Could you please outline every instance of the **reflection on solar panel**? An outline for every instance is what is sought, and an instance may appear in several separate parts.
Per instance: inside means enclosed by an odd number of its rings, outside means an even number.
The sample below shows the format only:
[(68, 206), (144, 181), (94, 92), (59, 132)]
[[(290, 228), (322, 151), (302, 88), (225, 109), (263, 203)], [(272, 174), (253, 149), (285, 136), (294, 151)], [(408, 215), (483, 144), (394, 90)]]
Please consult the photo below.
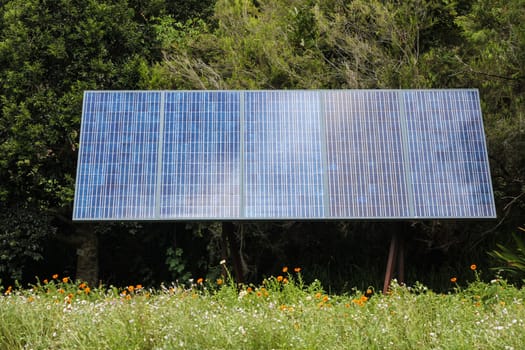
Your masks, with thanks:
[(222, 91), (91, 91), (85, 92), (73, 220), (156, 220), (361, 219), (490, 218), (496, 217), (478, 94), (477, 90), (362, 90)]

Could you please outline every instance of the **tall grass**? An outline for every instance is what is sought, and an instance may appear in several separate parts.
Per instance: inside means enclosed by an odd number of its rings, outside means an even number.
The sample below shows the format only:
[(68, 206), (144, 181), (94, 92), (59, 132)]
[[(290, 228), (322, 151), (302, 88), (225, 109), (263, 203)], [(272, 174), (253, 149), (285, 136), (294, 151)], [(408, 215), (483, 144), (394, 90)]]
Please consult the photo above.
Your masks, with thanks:
[(267, 279), (257, 286), (238, 286), (220, 281), (199, 281), (187, 287), (174, 285), (148, 290), (139, 285), (123, 289), (99, 287), (90, 289), (86, 284), (58, 278), (37, 283), (31, 288), (8, 288), (1, 290), (0, 305), (0, 349), (421, 349), (521, 349), (525, 343), (525, 324), (524, 290), (515, 288), (501, 279), (485, 283), (476, 278), (463, 289), (451, 282), (451, 293), (437, 294), (418, 284), (408, 288), (394, 284), (389, 295), (375, 294), (372, 290), (358, 291), (343, 295), (327, 295), (318, 282), (304, 285), (300, 273), (287, 272), (279, 276)]

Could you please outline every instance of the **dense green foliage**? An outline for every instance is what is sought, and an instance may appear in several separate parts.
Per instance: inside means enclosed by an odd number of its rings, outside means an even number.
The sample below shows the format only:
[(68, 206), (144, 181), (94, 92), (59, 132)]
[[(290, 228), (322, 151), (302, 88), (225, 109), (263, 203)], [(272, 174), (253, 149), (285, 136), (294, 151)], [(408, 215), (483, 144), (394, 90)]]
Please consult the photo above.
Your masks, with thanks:
[[(220, 0), (214, 1), (106, 0), (5, 0), (0, 3), (0, 240), (0, 278), (30, 280), (34, 274), (60, 270), (90, 280), (100, 279), (124, 283), (135, 276), (148, 283), (183, 278), (190, 273), (217, 276), (216, 262), (230, 255), (238, 255), (238, 268), (247, 280), (255, 280), (286, 261), (309, 266), (314, 276), (337, 288), (379, 283), (392, 230), (407, 232), (409, 279), (428, 278), (425, 283), (445, 286), (449, 275), (464, 263), (494, 264), (486, 252), (494, 249), (496, 243), (507, 245), (525, 213), (525, 97), (525, 0), (480, 0), (370, 0)], [(252, 223), (238, 226), (234, 237), (224, 237), (219, 224), (194, 224), (79, 226), (70, 221), (83, 90), (90, 89), (189, 89), (448, 88), (471, 87), (480, 89), (498, 212), (498, 222), (418, 222), (396, 225), (376, 223)], [(87, 274), (85, 266), (91, 261), (99, 266)], [(34, 263), (43, 260), (47, 263), (38, 269)], [(91, 253), (98, 244), (99, 257)]]

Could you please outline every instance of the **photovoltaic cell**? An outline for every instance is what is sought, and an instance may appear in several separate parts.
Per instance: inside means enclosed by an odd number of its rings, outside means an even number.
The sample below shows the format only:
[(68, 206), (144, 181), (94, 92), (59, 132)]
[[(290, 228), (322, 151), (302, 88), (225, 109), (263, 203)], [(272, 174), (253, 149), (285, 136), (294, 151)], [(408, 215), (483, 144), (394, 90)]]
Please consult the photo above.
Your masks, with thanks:
[(159, 104), (160, 92), (126, 92), (120, 93), (102, 92), (85, 95), (83, 113), (77, 181), (75, 200), (74, 217), (100, 219), (126, 218), (147, 219), (155, 216), (157, 153), (159, 134)]
[(485, 218), (496, 217), (478, 94), (477, 90), (371, 90), (213, 91), (91, 91), (85, 92), (73, 219), (78, 220), (171, 220), (334, 219)]
[(332, 216), (341, 218), (348, 217), (359, 218), (382, 217), (411, 217), (408, 202), (408, 194), (404, 164), (404, 156), (402, 146), (402, 132), (397, 91), (336, 91), (325, 95), (325, 106), (327, 150), (328, 165), (327, 169), (330, 198), (330, 212)]
[(239, 216), (240, 178), (240, 132), (239, 95), (232, 92), (166, 92), (165, 98), (163, 143), (162, 154), (162, 175), (160, 218), (209, 218), (213, 217), (234, 218)]
[(244, 151), (244, 180), (245, 187), (244, 214), (245, 218), (282, 218), (299, 217), (320, 218), (324, 217), (321, 139), (319, 97), (319, 92), (301, 91), (274, 91), (270, 92), (249, 92), (245, 94)]

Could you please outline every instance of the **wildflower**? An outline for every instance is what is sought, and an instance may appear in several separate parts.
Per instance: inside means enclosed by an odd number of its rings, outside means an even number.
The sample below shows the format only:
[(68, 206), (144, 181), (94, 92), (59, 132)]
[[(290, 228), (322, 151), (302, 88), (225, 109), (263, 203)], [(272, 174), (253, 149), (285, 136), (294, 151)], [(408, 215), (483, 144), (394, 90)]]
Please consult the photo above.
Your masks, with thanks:
[(220, 261), (220, 265), (225, 265), (226, 264), (226, 260), (224, 259)]
[(11, 294), (12, 290), (12, 286), (8, 286), (7, 290), (5, 291), (4, 295), (6, 295), (6, 296)]
[(79, 287), (81, 289), (85, 289), (87, 287), (86, 282), (85, 284), (84, 282), (80, 284)]
[(64, 283), (68, 283), (69, 279), (68, 277), (64, 277), (63, 279), (62, 277), (62, 282)]
[(131, 294), (130, 296), (129, 294), (125, 296), (126, 301), (127, 300), (131, 300)]
[(57, 290), (59, 292), (57, 293), (64, 294), (65, 293), (64, 289), (61, 288)]
[(246, 289), (247, 293), (251, 293), (253, 291), (252, 287), (249, 287)]
[(84, 288), (84, 292), (85, 294), (89, 294), (90, 293), (90, 289), (91, 288), (88, 287)]
[(44, 279), (43, 282), (44, 284), (48, 284), (48, 279)]
[(283, 278), (283, 282), (282, 280), (283, 284), (287, 284), (289, 282), (288, 278)]
[(451, 279), (450, 277), (450, 281), (453, 283), (456, 283), (457, 281), (457, 277), (453, 277)]
[(373, 290), (370, 288), (368, 288), (365, 293), (367, 295), (372, 295), (373, 294)]
[(301, 270), (301, 268), (299, 267), (295, 267), (294, 270), (294, 272), (299, 273)]
[(327, 302), (329, 299), (329, 297), (328, 296), (324, 296), (323, 298), (323, 302)]
[(133, 285), (131, 285), (127, 287), (127, 289), (130, 293), (134, 292), (135, 289)]
[(315, 298), (318, 299), (320, 299), (322, 295), (319, 291), (318, 293), (315, 294)]
[(26, 300), (29, 302), (33, 302), (35, 300), (33, 296), (31, 296)]
[(277, 281), (280, 282), (283, 280), (283, 276), (279, 275), (278, 277), (277, 275)]
[(474, 271), (477, 269), (477, 265), (476, 264), (472, 264), (470, 267), (471, 270)]
[(219, 285), (219, 286), (223, 284), (224, 283), (223, 279), (219, 278), (216, 280), (217, 285)]
[(198, 278), (197, 280), (197, 284), (198, 284), (202, 285), (204, 280), (203, 278)]
[(289, 272), (288, 271), (288, 267), (286, 266), (282, 268), (282, 272), (285, 273)]
[(135, 287), (136, 290), (139, 290), (143, 288), (144, 287), (140, 284), (137, 284)]
[(58, 279), (59, 275), (57, 274), (53, 274), (55, 275), (52, 275), (53, 280), (54, 279)]

